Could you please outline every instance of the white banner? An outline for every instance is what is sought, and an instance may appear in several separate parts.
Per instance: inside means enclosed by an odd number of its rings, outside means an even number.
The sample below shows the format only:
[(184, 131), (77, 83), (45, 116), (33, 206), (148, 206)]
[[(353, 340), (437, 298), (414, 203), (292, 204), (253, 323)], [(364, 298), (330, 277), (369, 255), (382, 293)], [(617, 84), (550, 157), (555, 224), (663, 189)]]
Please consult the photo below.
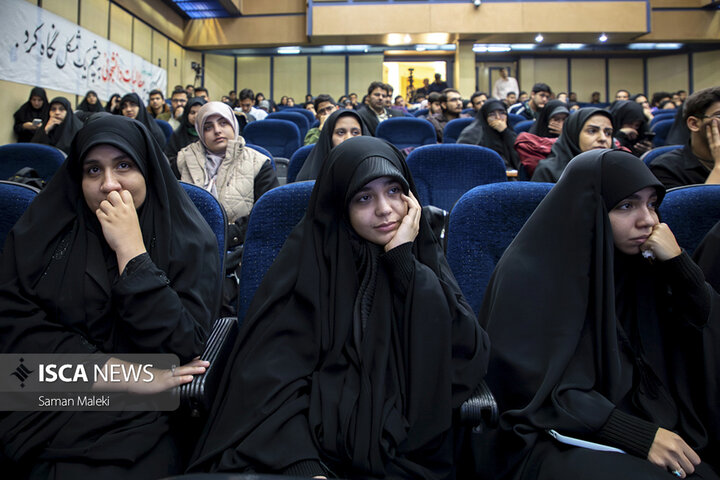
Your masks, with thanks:
[(124, 94), (136, 91), (145, 102), (151, 89), (158, 89), (165, 93), (167, 82), (167, 71), (157, 66), (105, 39), (65, 19), (22, 0), (2, 1), (3, 6), (2, 13), (5, 18), (0, 36), (0, 79), (83, 95), (89, 90), (95, 90), (101, 99), (106, 100), (114, 93)]

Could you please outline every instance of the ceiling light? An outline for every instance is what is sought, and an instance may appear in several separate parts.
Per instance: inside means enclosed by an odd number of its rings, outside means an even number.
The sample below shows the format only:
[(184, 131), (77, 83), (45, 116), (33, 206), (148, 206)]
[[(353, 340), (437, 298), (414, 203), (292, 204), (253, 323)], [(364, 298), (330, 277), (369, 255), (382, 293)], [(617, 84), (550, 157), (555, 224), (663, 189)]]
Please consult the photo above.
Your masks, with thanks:
[(608, 39), (607, 35), (604, 33), (602, 33), (598, 38), (600, 42), (606, 42)]
[(479, 7), (481, 5), (482, 1), (483, 0), (473, 0), (473, 3), (475, 7)]
[(534, 50), (536, 47), (536, 45), (531, 43), (524, 43), (520, 44), (511, 44), (510, 46), (512, 50)]
[(280, 54), (299, 54), (301, 50), (299, 46), (293, 46), (289, 47), (280, 47), (277, 49), (277, 53)]
[(582, 49), (585, 45), (586, 44), (578, 43), (559, 43), (556, 48), (559, 50), (578, 50)]
[(538, 33), (536, 37), (535, 36), (535, 41), (536, 43), (540, 43), (543, 42), (544, 38), (542, 34)]

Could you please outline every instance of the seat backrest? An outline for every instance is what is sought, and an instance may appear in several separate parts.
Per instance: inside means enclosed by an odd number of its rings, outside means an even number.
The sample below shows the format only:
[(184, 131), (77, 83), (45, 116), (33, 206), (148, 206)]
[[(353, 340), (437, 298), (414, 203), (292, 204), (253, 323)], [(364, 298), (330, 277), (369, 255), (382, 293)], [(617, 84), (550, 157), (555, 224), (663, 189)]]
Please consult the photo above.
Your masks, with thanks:
[(6, 180), (22, 168), (27, 167), (33, 167), (45, 181), (49, 181), (65, 160), (66, 156), (64, 152), (54, 147), (48, 145), (31, 143), (18, 143), (14, 144), (8, 144), (0, 146), (0, 180)]
[(302, 142), (299, 129), (295, 123), (287, 120), (266, 118), (265, 120), (259, 121), (255, 121), (248, 123), (243, 131), (243, 136), (247, 143), (258, 145), (263, 147), (269, 151), (273, 157), (291, 158), (292, 154), (301, 146)]
[(429, 109), (425, 108), (424, 109), (420, 109), (413, 112), (412, 113), (413, 116), (415, 117), (419, 117), (425, 115), (426, 115), (429, 113)]
[(173, 131), (173, 129), (169, 122), (159, 119), (155, 119), (156, 122), (159, 126), (163, 132), (165, 136), (166, 142), (167, 143), (172, 135)]
[(4, 180), (0, 182), (0, 205), (2, 205), (2, 209), (0, 209), (0, 253), (2, 252), (7, 235), (37, 195), (39, 190), (33, 187)]
[(537, 206), (551, 189), (554, 184), (534, 182), (506, 182), (479, 186), (469, 191), (459, 200), (450, 215), (448, 231), (448, 242), (447, 259), (463, 293), (475, 313), (479, 312), (485, 291), (495, 266), (505, 251)]
[(267, 271), (271, 266), (289, 234), (305, 213), (312, 189), (315, 181), (293, 183), (275, 188), (265, 193), (255, 204), (250, 215), (244, 246), (239, 288), (238, 321), (242, 322), (255, 293)]
[(292, 106), (294, 107), (289, 107), (283, 110), (284, 112), (288, 112), (299, 113), (305, 116), (310, 124), (317, 120), (314, 115), (311, 111), (301, 107)]
[(677, 149), (682, 149), (684, 145), (668, 145), (652, 149), (642, 155), (641, 158), (645, 163), (648, 167), (654, 159), (670, 151)]
[(310, 152), (314, 148), (315, 144), (310, 144), (302, 147), (295, 152), (290, 159), (287, 175), (287, 183), (291, 183), (295, 182), (295, 180)]
[(470, 107), (463, 109), (461, 113), (464, 114), (469, 115), (473, 117), (475, 116), (477, 112), (476, 112), (474, 108)]
[(270, 160), (274, 170), (277, 170), (273, 155), (266, 149), (258, 145), (251, 144), (246, 142), (245, 146), (253, 149), (268, 157)]
[(212, 230), (215, 234), (217, 242), (220, 259), (221, 272), (224, 272), (224, 267), (225, 253), (227, 249), (227, 233), (228, 223), (226, 214), (224, 209), (217, 199), (210, 193), (204, 189), (198, 186), (184, 182), (180, 182), (181, 185)]
[(428, 120), (412, 117), (392, 117), (378, 124), (376, 129), (375, 136), (383, 139), (393, 144), (399, 149), (404, 149), (410, 147), (417, 147), (423, 145), (428, 145), (437, 143), (437, 137), (434, 126)]
[(697, 246), (707, 233), (720, 219), (720, 185), (690, 185), (669, 189), (659, 209), (660, 220), (668, 224), (680, 246), (692, 255)]
[(526, 121), (528, 120), (525, 116), (516, 114), (513, 114), (509, 113), (508, 116), (508, 126), (512, 127), (513, 129), (515, 125), (520, 122)]
[(293, 110), (288, 109), (281, 112), (274, 112), (267, 115), (266, 119), (282, 119), (290, 121), (296, 124), (300, 131), (301, 139), (304, 139), (305, 136), (310, 127), (310, 122), (299, 110), (291, 109)]
[(677, 112), (674, 108), (673, 110), (660, 110), (655, 113), (653, 118), (650, 123), (651, 129), (658, 121), (670, 119), (674, 119)]
[(414, 150), (408, 155), (407, 163), (412, 174), (418, 191), (419, 199), (422, 205), (432, 205), (450, 211), (464, 193), (479, 185), (498, 182), (506, 182), (507, 178), (504, 161), (495, 151), (481, 146), (460, 144), (437, 144), (420, 147)]
[(664, 146), (668, 134), (674, 122), (672, 118), (665, 120), (661, 120), (653, 125), (652, 130), (656, 134), (652, 142), (654, 147)]
[(517, 133), (528, 132), (531, 127), (534, 123), (534, 120), (525, 120), (515, 124), (512, 128)]
[(464, 128), (465, 128), (473, 122), (474, 118), (470, 117), (468, 118), (459, 118), (451, 120), (445, 125), (443, 132), (443, 136), (442, 143), (446, 144), (450, 143), (454, 144), (456, 142)]

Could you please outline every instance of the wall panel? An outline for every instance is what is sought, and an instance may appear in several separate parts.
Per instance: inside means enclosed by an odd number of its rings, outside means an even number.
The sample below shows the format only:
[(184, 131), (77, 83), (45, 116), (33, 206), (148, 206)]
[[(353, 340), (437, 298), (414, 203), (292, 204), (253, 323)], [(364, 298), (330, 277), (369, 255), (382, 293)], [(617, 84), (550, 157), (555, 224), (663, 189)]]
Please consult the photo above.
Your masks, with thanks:
[(534, 77), (530, 83), (523, 83), (520, 88), (530, 93), (533, 85), (539, 82), (545, 83), (549, 85), (554, 93), (567, 92), (568, 88), (567, 81), (567, 67), (568, 63), (566, 58), (543, 58), (535, 60)]
[(349, 92), (344, 93), (356, 92), (358, 96), (359, 102), (367, 92), (368, 86), (374, 81), (382, 81), (383, 55), (358, 55), (349, 57)]
[(286, 96), (293, 97), (296, 103), (302, 102), (305, 96), (307, 87), (307, 57), (303, 56), (276, 56), (274, 59), (274, 100), (278, 103), (281, 96)]
[(261, 91), (268, 98), (270, 94), (270, 57), (237, 57), (237, 92), (245, 88), (250, 88), (256, 94)]
[(227, 95), (230, 90), (234, 89), (233, 81), (234, 79), (234, 57), (230, 56), (205, 54), (205, 77), (204, 86), (208, 89), (209, 93), (210, 99), (219, 101), (223, 95)]
[(152, 37), (152, 55), (151, 62), (155, 65), (167, 69), (168, 65), (168, 47), (169, 41), (166, 36), (154, 30)]
[(150, 27), (138, 19), (134, 18), (133, 21), (133, 44), (132, 42), (133, 52), (149, 62), (157, 64), (157, 63), (153, 61), (153, 32)]
[(311, 59), (311, 92), (314, 97), (322, 93), (329, 94), (337, 101), (340, 96), (344, 94), (345, 84), (345, 56), (313, 56)]
[(182, 77), (182, 71), (183, 49), (176, 42), (169, 41), (168, 47), (169, 53), (167, 69), (168, 75), (167, 95), (169, 96), (176, 84), (180, 84), (184, 85)]
[(113, 4), (110, 5), (110, 40), (129, 51), (132, 51), (132, 30), (133, 18), (129, 13)]
[(78, 19), (78, 0), (43, 0), (42, 4), (42, 8), (62, 17), (72, 22), (77, 23)]
[(108, 0), (81, 0), (80, 7), (81, 7), (80, 16), (80, 25), (84, 28), (102, 37), (107, 38), (108, 34), (108, 18), (110, 6)]
[(644, 93), (643, 76), (643, 63), (641, 58), (619, 58), (609, 60), (609, 87), (610, 101), (614, 101), (616, 92), (620, 89), (624, 89), (629, 91), (631, 95), (639, 93)]
[(605, 61), (601, 58), (576, 58), (571, 60), (571, 90), (577, 93), (578, 102), (590, 102), (591, 95), (595, 90), (601, 93), (601, 102), (606, 102), (605, 93)]
[(647, 62), (648, 74), (648, 97), (654, 92), (663, 91), (673, 92), (682, 89), (688, 90), (688, 59), (687, 55), (671, 55), (668, 56), (649, 58)]
[(694, 92), (706, 88), (720, 86), (720, 50), (713, 51), (696, 53), (693, 56), (693, 66)]

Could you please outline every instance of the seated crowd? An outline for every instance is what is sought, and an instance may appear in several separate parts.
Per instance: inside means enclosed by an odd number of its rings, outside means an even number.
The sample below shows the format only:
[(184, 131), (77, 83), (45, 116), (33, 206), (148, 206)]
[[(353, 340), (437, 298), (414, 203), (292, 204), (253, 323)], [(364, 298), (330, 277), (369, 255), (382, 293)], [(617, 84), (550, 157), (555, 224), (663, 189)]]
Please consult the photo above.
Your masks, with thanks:
[[(247, 88), (213, 101), (205, 87), (177, 86), (167, 101), (160, 90), (149, 91), (147, 106), (138, 93), (111, 96), (105, 107), (91, 90), (74, 111), (66, 97), (48, 98), (38, 86), (14, 115), (18, 141), (48, 144), (67, 153), (66, 161), (10, 232), (0, 256), (0, 353), (102, 353), (111, 366), (125, 353), (174, 353), (183, 365), (164, 372), (147, 388), (123, 387), (133, 394), (152, 394), (188, 383), (210, 366), (200, 358), (215, 318), (236, 315), (238, 283), (250, 213), (261, 197), (281, 184), (275, 161), (246, 142), (242, 132), (282, 111), (309, 110), (315, 120), (299, 143), (313, 146), (295, 179), (315, 181), (306, 210), (266, 274), (244, 318), (202, 433), (188, 445), (181, 420), (165, 412), (7, 412), (0, 413), (0, 464), (15, 478), (162, 478), (187, 472), (253, 472), (311, 478), (388, 479), (661, 479), (720, 479), (720, 417), (718, 413), (720, 360), (720, 221), (690, 257), (657, 213), (667, 189), (681, 185), (720, 184), (720, 87), (648, 96), (619, 90), (612, 104), (601, 105), (599, 93), (582, 106), (573, 92), (556, 94), (543, 82), (521, 93), (517, 81), (503, 72), (491, 95), (475, 91), (467, 101), (438, 75), (406, 99), (381, 82), (371, 82), (365, 96), (308, 95), (300, 106), (287, 96), (277, 102)], [(433, 126), (439, 144), (449, 123), (468, 118), (456, 142), (493, 149), (520, 179), (555, 184), (498, 261), (478, 312), (473, 312), (446, 260), (443, 241), (430, 224), (404, 151), (374, 136), (382, 121), (416, 115)], [(214, 236), (177, 181), (198, 185), (218, 200), (228, 216), (227, 251), (221, 273)], [(458, 427), (457, 412), (484, 379), (498, 400), (500, 419), (498, 427), (481, 433)], [(646, 164), (641, 160), (653, 147), (653, 121), (674, 120), (667, 144), (679, 146)]]

